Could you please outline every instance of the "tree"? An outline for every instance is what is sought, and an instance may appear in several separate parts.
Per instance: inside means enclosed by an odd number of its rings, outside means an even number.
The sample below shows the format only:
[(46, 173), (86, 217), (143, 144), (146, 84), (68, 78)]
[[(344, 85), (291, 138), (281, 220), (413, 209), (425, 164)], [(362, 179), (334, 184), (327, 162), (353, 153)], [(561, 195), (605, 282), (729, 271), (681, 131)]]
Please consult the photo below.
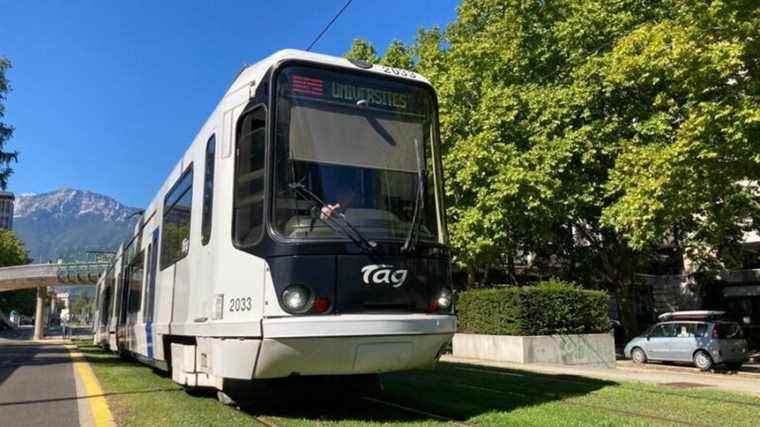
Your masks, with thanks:
[[(621, 291), (624, 299), (632, 287), (634, 276), (666, 240), (687, 251), (725, 262), (742, 233), (759, 225), (757, 184), (760, 177), (760, 87), (758, 81), (760, 12), (753, 1), (694, 2), (626, 0), (615, 2), (596, 0), (537, 1), (463, 0), (456, 19), (444, 31), (421, 30), (413, 47), (417, 71), (432, 81), (439, 96), (449, 221), (456, 262), (470, 272), (471, 283), (489, 265), (502, 263), (504, 257), (530, 252), (575, 280)], [(630, 303), (624, 321), (630, 333), (636, 330)]]
[(582, 73), (593, 71), (601, 51), (609, 50), (615, 39), (656, 14), (656, 9), (634, 1), (611, 5), (606, 2), (506, 2), (493, 0), (463, 1), (457, 18), (443, 34), (435, 30), (419, 33), (416, 50), (419, 56), (418, 71), (432, 80), (439, 93), (449, 206), (450, 229), (457, 262), (470, 271), (470, 282), (477, 276), (473, 273), (503, 261), (504, 254), (532, 253), (561, 266), (565, 274), (584, 277), (602, 274), (606, 283), (629, 281), (638, 259), (614, 230), (603, 227), (599, 219), (607, 200), (603, 184), (615, 159), (610, 154), (610, 130), (605, 130), (605, 114), (589, 115), (600, 105), (598, 96), (601, 85), (592, 85)]
[(402, 42), (398, 40), (393, 40), (380, 60), (380, 64), (402, 69), (411, 70), (415, 70), (415, 63), (412, 51)]
[(74, 304), (73, 310), (72, 312), (77, 315), (78, 318), (85, 323), (89, 321), (91, 313), (93, 309), (93, 298), (82, 296), (78, 298)]
[[(27, 264), (29, 260), (27, 253), (21, 241), (15, 237), (11, 231), (0, 228), (0, 267)], [(25, 289), (14, 291), (0, 292), (0, 309), (7, 313), (11, 310), (15, 310), (22, 314), (30, 316), (34, 315), (36, 300), (36, 289)]]
[(0, 229), (0, 267), (19, 265), (27, 264), (29, 261), (28, 255), (22, 241), (15, 237), (12, 231), (4, 229)]
[(671, 18), (644, 24), (621, 39), (610, 56), (606, 80), (614, 96), (636, 100), (637, 109), (627, 114), (630, 130), (606, 188), (606, 194), (615, 201), (603, 213), (604, 222), (627, 236), (632, 247), (638, 248), (672, 238), (677, 245), (708, 264), (717, 261), (724, 265), (741, 268), (736, 249), (746, 232), (757, 230), (760, 223), (760, 52), (760, 7), (748, 1), (732, 1), (680, 5)]
[(371, 43), (365, 39), (359, 38), (354, 38), (350, 50), (344, 54), (344, 57), (350, 60), (362, 60), (374, 64), (380, 62), (375, 49)]
[(13, 171), (10, 165), (13, 162), (17, 161), (18, 152), (14, 151), (10, 152), (4, 150), (6, 144), (13, 134), (13, 128), (2, 122), (5, 112), (4, 102), (9, 91), (10, 87), (6, 78), (5, 73), (11, 66), (10, 61), (5, 58), (0, 57), (0, 189), (4, 190), (7, 188), (8, 180)]
[(363, 60), (375, 64), (380, 64), (402, 69), (415, 70), (415, 58), (412, 49), (399, 40), (393, 40), (385, 51), (382, 57), (378, 57), (376, 49), (368, 40), (360, 38), (355, 38), (349, 51), (345, 53), (344, 57), (350, 60)]

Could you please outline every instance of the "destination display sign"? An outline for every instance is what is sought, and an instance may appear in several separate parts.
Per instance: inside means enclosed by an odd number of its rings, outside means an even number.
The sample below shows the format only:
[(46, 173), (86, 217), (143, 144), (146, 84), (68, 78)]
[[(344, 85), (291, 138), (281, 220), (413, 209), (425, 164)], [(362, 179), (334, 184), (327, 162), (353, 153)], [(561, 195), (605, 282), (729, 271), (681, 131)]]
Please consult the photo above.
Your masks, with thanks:
[(356, 104), (361, 101), (367, 102), (367, 106), (378, 108), (402, 111), (408, 111), (411, 107), (413, 95), (411, 93), (378, 88), (373, 86), (334, 81), (326, 79), (296, 74), (292, 74), (290, 80), (290, 87), (293, 95), (312, 97), (348, 104)]

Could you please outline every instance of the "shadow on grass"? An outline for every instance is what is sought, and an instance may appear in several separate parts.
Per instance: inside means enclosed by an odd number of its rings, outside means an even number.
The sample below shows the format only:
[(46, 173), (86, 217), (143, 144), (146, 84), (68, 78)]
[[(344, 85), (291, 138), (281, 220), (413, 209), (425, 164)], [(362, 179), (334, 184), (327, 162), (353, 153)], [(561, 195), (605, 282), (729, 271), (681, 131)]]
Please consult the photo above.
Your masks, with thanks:
[[(325, 387), (324, 383), (315, 379), (312, 385), (310, 380), (298, 381), (299, 385), (281, 388), (275, 392), (259, 392), (253, 396), (249, 395), (246, 401), (238, 403), (240, 410), (254, 417), (297, 419), (310, 423), (339, 422), (354, 422), (358, 424), (373, 423), (423, 422), (430, 423), (441, 421), (447, 421), (448, 417), (400, 406), (384, 400), (381, 392), (352, 392), (345, 390), (338, 390), (333, 387)], [(233, 394), (234, 399), (240, 398)]]
[[(254, 416), (296, 418), (312, 422), (331, 422), (348, 421), (385, 423), (398, 422), (416, 422), (465, 421), (492, 412), (508, 412), (523, 407), (538, 405), (584, 395), (617, 383), (567, 375), (537, 374), (497, 368), (442, 363), (434, 370), (420, 370), (381, 375), (382, 389), (370, 393), (327, 387), (315, 380), (311, 385), (308, 379), (301, 380), (290, 390), (282, 390), (278, 393), (259, 393), (252, 404), (243, 405), (243, 410)], [(344, 385), (349, 386), (351, 377), (347, 377)]]
[(331, 422), (350, 421), (363, 423), (431, 422), (446, 421), (446, 418), (414, 410), (400, 408), (394, 405), (388, 405), (379, 403), (375, 400), (360, 398), (345, 398), (341, 400), (326, 401), (322, 399), (315, 399), (304, 394), (299, 400), (286, 398), (276, 401), (272, 398), (262, 398), (260, 402), (253, 404), (247, 404), (240, 407), (241, 411), (255, 417), (279, 418), (300, 419), (309, 422)]
[[(382, 390), (367, 391), (356, 384), (369, 377), (349, 376), (328, 385), (324, 379), (305, 377), (288, 381), (277, 382), (255, 381), (251, 383), (256, 390), (244, 400), (237, 398), (243, 411), (252, 416), (298, 419), (308, 422), (329, 422), (352, 421), (363, 423), (423, 422), (433, 424), (444, 421), (466, 421), (488, 413), (501, 412), (579, 397), (618, 383), (568, 375), (552, 375), (498, 368), (448, 363), (440, 363), (435, 370), (419, 370), (381, 375)], [(87, 358), (89, 363), (116, 366), (146, 366), (137, 362), (123, 360), (94, 346), (80, 346), (80, 350)], [(173, 392), (177, 389), (149, 390), (144, 392)], [(204, 399), (213, 399), (213, 393), (207, 394)]]
[(448, 363), (441, 363), (433, 370), (421, 370), (383, 375), (383, 399), (444, 416), (457, 420), (467, 420), (490, 412), (508, 412), (521, 408), (583, 396), (608, 386), (618, 385), (613, 382), (569, 375), (559, 375), (543, 374), (500, 368)]

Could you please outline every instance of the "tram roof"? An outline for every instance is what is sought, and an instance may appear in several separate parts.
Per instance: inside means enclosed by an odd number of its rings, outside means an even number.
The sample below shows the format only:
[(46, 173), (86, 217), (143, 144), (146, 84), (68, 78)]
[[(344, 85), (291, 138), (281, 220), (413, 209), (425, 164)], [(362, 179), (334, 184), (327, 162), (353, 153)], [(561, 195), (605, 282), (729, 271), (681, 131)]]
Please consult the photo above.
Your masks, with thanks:
[(390, 75), (394, 77), (414, 81), (431, 84), (426, 78), (415, 72), (405, 76), (386, 72), (387, 67), (374, 64), (369, 68), (362, 68), (346, 58), (294, 49), (284, 49), (282, 49), (254, 64), (247, 65), (241, 70), (233, 83), (227, 92), (227, 94), (237, 91), (246, 86), (250, 85), (252, 81), (258, 82), (269, 69), (274, 65), (282, 61), (289, 60), (300, 60), (341, 67), (349, 69), (363, 70), (386, 76)]

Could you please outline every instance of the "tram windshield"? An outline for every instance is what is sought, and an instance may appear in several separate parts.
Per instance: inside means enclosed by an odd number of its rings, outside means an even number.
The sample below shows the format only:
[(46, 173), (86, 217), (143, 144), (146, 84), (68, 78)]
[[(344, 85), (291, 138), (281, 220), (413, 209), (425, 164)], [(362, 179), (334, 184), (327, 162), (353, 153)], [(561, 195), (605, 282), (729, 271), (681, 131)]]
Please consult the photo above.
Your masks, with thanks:
[(440, 241), (437, 207), (441, 204), (436, 203), (433, 152), (435, 116), (435, 104), (430, 89), (398, 80), (291, 65), (280, 73), (276, 85), (275, 150), (275, 192), (273, 226), (278, 233), (289, 238), (342, 238), (340, 229), (328, 224), (338, 216), (364, 237), (375, 240), (406, 239), (412, 232), (418, 240)]

